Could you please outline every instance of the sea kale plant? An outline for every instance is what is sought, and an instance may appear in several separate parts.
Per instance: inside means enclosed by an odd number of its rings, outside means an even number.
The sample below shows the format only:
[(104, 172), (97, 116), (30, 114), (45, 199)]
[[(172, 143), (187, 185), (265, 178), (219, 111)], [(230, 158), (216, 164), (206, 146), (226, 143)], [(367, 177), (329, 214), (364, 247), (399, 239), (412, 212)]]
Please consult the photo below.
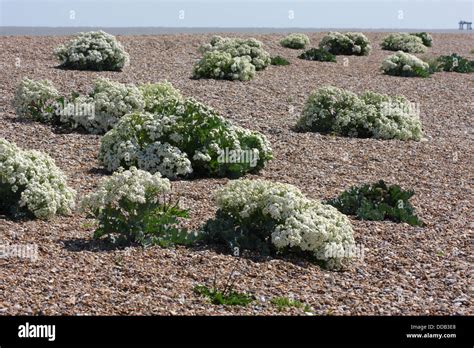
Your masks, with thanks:
[(437, 58), (435, 63), (437, 67), (437, 70), (442, 71), (464, 73), (470, 73), (474, 72), (474, 60), (469, 60), (455, 53), (451, 55), (445, 56), (441, 56)]
[[(422, 37), (417, 35), (406, 33), (394, 33), (396, 34), (391, 34), (385, 37), (381, 43), (381, 47), (386, 50), (397, 51), (402, 51), (410, 53), (422, 53), (426, 51), (427, 46), (423, 43), (424, 41)], [(425, 43), (429, 41), (426, 36)]]
[(216, 192), (216, 201), (218, 209), (215, 218), (208, 221), (203, 228), (203, 238), (209, 242), (223, 243), (233, 250), (237, 249), (242, 250), (255, 250), (261, 254), (292, 253), (303, 255), (320, 262), (330, 269), (340, 269), (352, 256), (350, 251), (355, 244), (351, 224), (347, 217), (328, 205), (306, 198), (299, 189), (291, 185), (262, 180), (241, 179), (231, 181), (223, 188)]
[(330, 53), (326, 50), (321, 48), (312, 48), (308, 50), (299, 55), (298, 58), (308, 60), (317, 61), (321, 61), (336, 62), (336, 56)]
[(60, 46), (55, 49), (54, 54), (60, 62), (62, 67), (80, 70), (104, 70), (119, 71), (129, 64), (129, 56), (121, 45), (114, 36), (102, 31), (92, 32), (80, 33), (74, 38), (65, 44)]
[(308, 36), (304, 34), (298, 33), (292, 33), (287, 36), (280, 41), (281, 46), (294, 49), (302, 49), (306, 47), (306, 46), (310, 44), (310, 40)]
[(65, 101), (67, 105), (90, 105), (86, 110), (92, 110), (90, 114), (86, 114), (65, 108), (60, 113), (61, 123), (69, 123), (72, 128), (80, 127), (89, 133), (102, 134), (111, 129), (117, 122), (123, 116), (134, 111), (143, 110), (145, 105), (142, 93), (135, 85), (129, 84), (124, 84), (104, 78), (98, 78), (94, 83), (93, 89), (90, 95), (73, 97)]
[(401, 51), (399, 51), (393, 55), (386, 57), (382, 63), (381, 69), (385, 74), (394, 76), (411, 77), (428, 77), (433, 71), (428, 63), (427, 63), (415, 56), (408, 53)]
[(271, 65), (283, 66), (290, 65), (290, 62), (285, 58), (280, 56), (276, 56), (271, 58)]
[(55, 106), (60, 97), (59, 93), (50, 80), (39, 80), (37, 81), (26, 78), (24, 78), (19, 84), (16, 89), (13, 104), (17, 114), (21, 117), (42, 122), (50, 122), (54, 115)]
[(186, 176), (192, 173), (208, 176), (240, 176), (248, 172), (256, 171), (264, 166), (265, 162), (272, 158), (272, 152), (268, 142), (263, 134), (236, 126), (222, 117), (213, 109), (191, 98), (187, 99), (172, 99), (153, 107), (153, 113), (147, 112), (136, 112), (122, 117), (115, 127), (104, 135), (101, 141), (99, 156), (99, 162), (110, 171), (114, 171), (121, 167), (128, 168), (132, 166), (154, 173), (159, 171), (164, 177), (173, 178), (180, 176)]
[(338, 33), (340, 32), (331, 32), (325, 36), (324, 36), (319, 45), (319, 47), (335, 55), (360, 55), (358, 56), (368, 55), (371, 49), (370, 43), (368, 39), (364, 34), (356, 32)]
[(386, 95), (368, 91), (359, 96), (352, 92), (334, 87), (323, 87), (311, 93), (303, 109), (301, 118), (297, 121), (297, 129), (301, 131), (308, 131), (324, 133), (334, 133), (340, 135), (354, 137), (408, 140), (420, 140), (422, 135), (422, 128), (417, 109), (403, 96), (390, 97)]
[(75, 191), (67, 185), (66, 178), (62, 171), (56, 166), (54, 160), (46, 154), (35, 150), (22, 150), (12, 143), (0, 138), (0, 211), (13, 217), (32, 216), (43, 219), (51, 218), (56, 214), (69, 214), (74, 206)]
[(99, 78), (95, 81), (91, 92), (85, 95), (74, 92), (67, 96), (60, 95), (49, 80), (35, 81), (27, 79), (22, 80), (17, 88), (13, 104), (19, 116), (47, 123), (58, 124), (74, 129), (79, 128), (94, 134), (103, 134), (112, 128), (120, 118), (129, 113), (146, 111), (152, 112), (167, 99), (182, 99), (180, 92), (172, 86), (169, 82), (165, 81), (152, 84), (150, 83), (136, 86), (132, 84), (124, 84), (104, 78)]
[(410, 35), (413, 35), (418, 37), (422, 39), (422, 43), (427, 47), (432, 47), (433, 41), (433, 39), (431, 35), (425, 32), (420, 32), (418, 33), (410, 33)]
[(348, 215), (353, 215), (362, 220), (370, 220), (374, 221), (391, 220), (397, 222), (405, 222), (413, 226), (423, 226), (423, 224), (414, 213), (414, 209), (408, 200), (414, 195), (414, 191), (407, 191), (403, 190), (397, 185), (387, 186), (383, 179), (376, 183), (363, 185), (359, 187), (355, 186), (344, 192), (337, 198), (328, 201), (327, 203), (335, 207), (341, 212)]
[(161, 177), (160, 173), (151, 174), (133, 167), (129, 170), (116, 172), (111, 176), (103, 179), (96, 190), (83, 198), (81, 202), (81, 208), (88, 216), (98, 220), (98, 227), (94, 233), (94, 238), (100, 238), (106, 236), (113, 243), (119, 245), (137, 243), (146, 246), (153, 245), (168, 246), (176, 244), (191, 244), (195, 238), (194, 234), (188, 232), (182, 225), (183, 219), (188, 217), (187, 211), (179, 208), (178, 200), (174, 202), (170, 197), (171, 185), (168, 179)]
[(262, 48), (263, 44), (259, 41), (253, 38), (248, 39), (232, 38), (223, 38), (219, 36), (214, 36), (209, 44), (201, 46), (200, 51), (204, 54), (201, 60), (197, 62), (194, 67), (193, 76), (196, 78), (207, 78), (237, 80), (247, 81), (253, 78), (256, 71), (262, 70), (271, 63), (270, 55)]

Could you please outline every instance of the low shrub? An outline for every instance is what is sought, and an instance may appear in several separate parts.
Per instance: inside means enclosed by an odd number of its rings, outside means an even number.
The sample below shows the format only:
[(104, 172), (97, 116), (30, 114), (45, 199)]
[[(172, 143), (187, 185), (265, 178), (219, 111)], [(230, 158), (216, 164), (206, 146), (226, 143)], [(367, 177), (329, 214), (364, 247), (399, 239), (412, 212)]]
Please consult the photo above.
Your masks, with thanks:
[(432, 69), (430, 68), (429, 64), (420, 59), (413, 55), (406, 53), (402, 51), (398, 51), (396, 54), (389, 56), (385, 58), (382, 64), (382, 69), (385, 74), (394, 76), (411, 77), (428, 77), (432, 73)]
[(318, 48), (319, 49), (313, 48), (303, 52), (300, 56), (299, 54), (298, 58), (308, 60), (317, 61), (321, 61), (336, 62), (336, 56), (330, 53), (324, 49)]
[(469, 60), (455, 53), (448, 56), (441, 56), (436, 59), (438, 69), (441, 71), (464, 73), (470, 73), (474, 72), (474, 60)]
[(263, 44), (259, 41), (255, 39), (225, 38), (218, 36), (214, 36), (209, 44), (201, 46), (200, 51), (204, 53), (203, 57), (194, 67), (193, 76), (196, 78), (208, 78), (238, 80), (250, 80), (255, 75), (255, 71), (262, 70), (271, 63), (270, 55), (262, 48)]
[(146, 246), (153, 245), (168, 246), (174, 244), (191, 244), (195, 237), (185, 229), (181, 227), (182, 220), (188, 217), (187, 212), (179, 208), (178, 202), (173, 202), (169, 197), (171, 186), (169, 180), (161, 177), (159, 173), (151, 174), (133, 167), (126, 171), (119, 171), (101, 181), (96, 191), (84, 197), (81, 202), (81, 208), (88, 216), (98, 220), (99, 226), (94, 233), (94, 238), (100, 238), (106, 235), (113, 244), (123, 244), (136, 243)]
[(351, 224), (346, 216), (340, 213), (334, 208), (306, 198), (295, 186), (262, 180), (252, 180), (244, 179), (231, 181), (216, 193), (216, 201), (218, 208), (215, 218), (208, 221), (203, 228), (203, 238), (209, 242), (223, 243), (233, 250), (234, 248), (255, 250), (262, 254), (287, 253), (295, 253), (307, 256), (323, 263), (330, 269), (339, 269), (352, 257), (345, 252), (355, 244), (353, 237)]
[(238, 57), (234, 57), (229, 53), (225, 52), (214, 51), (210, 52), (206, 52), (203, 57), (194, 67), (193, 77), (198, 78), (212, 78), (216, 79), (239, 80), (245, 81), (250, 80), (255, 76), (255, 67), (251, 62), (251, 58), (248, 56)]
[(410, 33), (410, 35), (413, 35), (418, 37), (422, 39), (422, 42), (424, 46), (428, 47), (432, 47), (433, 39), (431, 35), (425, 32), (421, 32), (419, 33)]
[(290, 63), (288, 60), (283, 57), (279, 56), (276, 56), (271, 58), (271, 65), (284, 66), (289, 65)]
[(192, 173), (210, 176), (239, 176), (245, 173), (255, 171), (263, 167), (266, 161), (272, 158), (271, 149), (264, 135), (234, 125), (220, 116), (217, 112), (189, 97), (183, 100), (170, 99), (158, 110), (154, 114), (143, 112), (133, 113), (123, 117), (112, 130), (105, 134), (101, 141), (99, 160), (109, 171), (113, 171), (120, 167), (127, 168), (133, 166), (152, 172), (159, 172), (164, 176), (171, 178), (179, 176), (185, 176)]
[(353, 215), (362, 220), (370, 220), (374, 221), (391, 220), (397, 222), (405, 222), (413, 226), (423, 226), (423, 224), (414, 213), (414, 209), (408, 200), (414, 195), (414, 191), (407, 191), (403, 190), (397, 185), (387, 186), (383, 179), (378, 182), (373, 184), (368, 184), (357, 187), (355, 186), (341, 194), (338, 198), (330, 200), (327, 203), (335, 207), (341, 212), (348, 215)]
[(13, 103), (19, 116), (43, 122), (63, 125), (72, 129), (81, 128), (89, 133), (98, 134), (103, 134), (112, 128), (120, 118), (129, 113), (140, 111), (154, 112), (160, 109), (160, 105), (169, 99), (182, 99), (181, 93), (167, 81), (150, 84), (150, 83), (137, 86), (130, 84), (124, 84), (104, 78), (99, 78), (94, 81), (93, 90), (88, 94), (84, 95), (74, 92), (67, 96), (62, 96), (53, 86), (51, 82), (46, 80), (36, 81), (26, 79), (22, 80), (17, 89)]
[(138, 111), (143, 110), (145, 104), (141, 91), (135, 86), (131, 84), (124, 84), (116, 82), (103, 78), (98, 78), (94, 83), (93, 91), (87, 97), (80, 96), (76, 98), (71, 98), (67, 103), (79, 105), (89, 105), (94, 106), (88, 109), (94, 112), (87, 114), (72, 112), (63, 113), (61, 119), (62, 123), (68, 123), (74, 128), (80, 127), (84, 129), (89, 133), (102, 134), (113, 128), (119, 119), (125, 115), (134, 111)]
[(38, 121), (45, 122), (51, 121), (55, 109), (55, 105), (60, 95), (50, 80), (40, 80), (36, 81), (26, 78), (24, 78), (19, 84), (16, 89), (13, 104), (17, 114), (22, 117)]
[(368, 91), (359, 96), (349, 91), (333, 87), (323, 87), (311, 93), (304, 107), (301, 117), (298, 121), (297, 128), (301, 131), (310, 131), (324, 133), (334, 133), (339, 135), (355, 137), (372, 137), (381, 139), (420, 140), (422, 133), (421, 123), (417, 111), (407, 99), (401, 96), (392, 97)]
[(371, 47), (370, 43), (368, 39), (364, 34), (356, 32), (338, 33), (340, 32), (331, 32), (322, 38), (319, 47), (335, 55), (360, 55), (358, 56), (367, 55), (370, 53)]
[(54, 54), (60, 62), (62, 67), (83, 70), (105, 70), (118, 71), (129, 64), (129, 56), (114, 36), (102, 31), (81, 33), (64, 45), (60, 45), (55, 49)]
[(422, 53), (426, 51), (426, 47), (423, 42), (429, 39), (427, 37), (424, 39), (420, 36), (412, 34), (404, 33), (397, 33), (395, 34), (391, 34), (385, 37), (381, 43), (381, 47), (386, 50), (397, 51), (402, 51), (410, 53)]
[(1, 197), (0, 204), (0, 211), (13, 217), (32, 216), (43, 219), (48, 219), (57, 214), (69, 214), (74, 206), (75, 191), (67, 185), (66, 178), (62, 171), (56, 166), (54, 160), (46, 154), (33, 150), (22, 150), (12, 143), (0, 138), (0, 193)]
[(299, 33), (292, 33), (287, 36), (280, 41), (281, 46), (288, 48), (296, 49), (300, 49), (304, 48), (308, 45), (309, 45), (310, 41), (309, 37), (307, 35)]

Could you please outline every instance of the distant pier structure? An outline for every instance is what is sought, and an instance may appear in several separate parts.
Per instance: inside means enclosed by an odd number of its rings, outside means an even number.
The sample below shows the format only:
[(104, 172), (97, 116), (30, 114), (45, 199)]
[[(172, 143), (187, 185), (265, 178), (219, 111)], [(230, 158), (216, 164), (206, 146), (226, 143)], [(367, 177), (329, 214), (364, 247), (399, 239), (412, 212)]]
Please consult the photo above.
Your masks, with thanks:
[(472, 22), (469, 22), (462, 20), (460, 21), (459, 22), (459, 30), (464, 30), (464, 25), (466, 25), (466, 29), (468, 30), (472, 30)]

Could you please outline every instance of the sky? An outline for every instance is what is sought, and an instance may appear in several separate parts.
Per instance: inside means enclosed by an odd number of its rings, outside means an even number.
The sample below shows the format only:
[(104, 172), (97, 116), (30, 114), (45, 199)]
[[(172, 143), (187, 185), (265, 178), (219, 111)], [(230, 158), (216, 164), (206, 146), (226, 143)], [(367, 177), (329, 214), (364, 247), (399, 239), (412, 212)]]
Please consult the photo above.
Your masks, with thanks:
[(400, 28), (435, 29), (457, 29), (459, 20), (473, 21), (474, 0), (314, 0), (177, 0), (51, 0), (0, 0), (0, 26), (24, 26), (71, 27), (78, 26), (123, 27), (187, 27), (298, 28), (348, 28), (375, 29), (380, 28), (395, 29)]

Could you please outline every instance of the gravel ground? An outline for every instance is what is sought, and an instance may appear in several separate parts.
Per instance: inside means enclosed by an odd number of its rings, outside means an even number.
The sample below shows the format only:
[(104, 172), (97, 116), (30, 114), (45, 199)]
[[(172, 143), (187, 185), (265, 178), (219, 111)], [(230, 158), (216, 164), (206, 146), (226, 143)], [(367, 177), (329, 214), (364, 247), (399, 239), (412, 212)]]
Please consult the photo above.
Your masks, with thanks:
[[(69, 177), (70, 184), (82, 195), (93, 189), (104, 174), (96, 161), (99, 145), (99, 136), (58, 131), (47, 125), (18, 120), (11, 105), (16, 84), (25, 76), (36, 79), (48, 78), (63, 92), (86, 91), (97, 76), (104, 76), (127, 83), (152, 82), (167, 78), (186, 95), (207, 103), (237, 124), (264, 132), (272, 143), (275, 158), (256, 177), (294, 184), (314, 199), (328, 199), (352, 185), (382, 180), (416, 190), (412, 202), (427, 227), (421, 228), (389, 222), (365, 222), (352, 219), (356, 242), (365, 248), (365, 255), (344, 272), (330, 272), (301, 260), (281, 259), (235, 258), (227, 253), (203, 247), (170, 249), (134, 247), (113, 251), (91, 240), (92, 228), (80, 213), (47, 221), (12, 221), (0, 215), (0, 244), (38, 244), (40, 258), (35, 262), (16, 258), (0, 259), (0, 314), (79, 314), (83, 315), (168, 314), (202, 315), (243, 314), (304, 314), (301, 308), (279, 312), (268, 300), (275, 296), (291, 296), (311, 306), (315, 315), (437, 315), (474, 314), (472, 306), (472, 215), (474, 78), (472, 74), (438, 73), (427, 79), (385, 76), (378, 70), (383, 58), (391, 53), (378, 48), (385, 33), (368, 33), (375, 50), (367, 57), (338, 57), (338, 63), (311, 62), (296, 59), (300, 51), (282, 48), (278, 44), (282, 34), (257, 35), (271, 54), (286, 56), (292, 65), (282, 67), (272, 66), (261, 72), (251, 82), (237, 82), (190, 79), (193, 64), (199, 57), (198, 46), (209, 41), (212, 35), (119, 36), (131, 58), (131, 65), (122, 72), (69, 71), (58, 69), (51, 53), (55, 46), (65, 41), (67, 37), (0, 37), (0, 136), (23, 147), (41, 150), (52, 156)], [(426, 140), (419, 142), (386, 141), (337, 137), (308, 133), (295, 133), (292, 128), (310, 91), (324, 85), (332, 85), (359, 92), (369, 89), (383, 93), (404, 95), (419, 104)], [(211, 191), (227, 183), (227, 179), (199, 179), (173, 182), (174, 190), (183, 196), (182, 203), (190, 209), (190, 227), (197, 227), (215, 212)], [(192, 292), (194, 284), (211, 284), (215, 271), (223, 281), (236, 263), (236, 289), (254, 294), (259, 300), (247, 307), (214, 306)], [(473, 60), (473, 35), (433, 34), (434, 46), (426, 55), (458, 53)], [(309, 34), (315, 47), (324, 33)]]

